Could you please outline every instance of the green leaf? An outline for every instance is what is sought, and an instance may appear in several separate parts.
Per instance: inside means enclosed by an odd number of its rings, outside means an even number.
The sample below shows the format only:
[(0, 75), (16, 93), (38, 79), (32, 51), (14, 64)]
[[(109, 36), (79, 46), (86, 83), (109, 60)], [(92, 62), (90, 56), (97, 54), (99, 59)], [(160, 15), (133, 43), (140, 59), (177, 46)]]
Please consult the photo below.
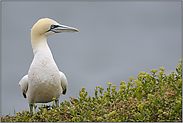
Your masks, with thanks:
[(175, 96), (169, 96), (171, 97), (167, 97), (170, 98), (175, 99)]
[(122, 117), (126, 117), (126, 116), (122, 114), (118, 114)]

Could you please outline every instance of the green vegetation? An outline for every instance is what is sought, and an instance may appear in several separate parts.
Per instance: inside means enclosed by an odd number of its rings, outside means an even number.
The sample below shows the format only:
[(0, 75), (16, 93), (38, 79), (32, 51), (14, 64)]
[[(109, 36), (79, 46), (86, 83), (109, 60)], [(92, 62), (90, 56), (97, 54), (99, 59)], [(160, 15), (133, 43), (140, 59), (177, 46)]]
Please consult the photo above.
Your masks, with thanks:
[(125, 81), (120, 82), (120, 88), (117, 92), (116, 85), (112, 85), (112, 83), (108, 83), (107, 82), (108, 86), (105, 92), (103, 88), (98, 86), (94, 89), (95, 97), (89, 97), (86, 90), (84, 86), (79, 92), (79, 96), (77, 99), (70, 97), (70, 101), (66, 101), (61, 103), (59, 108), (56, 108), (54, 103), (53, 105), (53, 109), (50, 108), (50, 106), (42, 106), (37, 108), (35, 104), (33, 109), (37, 111), (32, 115), (29, 114), (29, 111), (17, 112), (15, 116), (11, 116), (7, 115), (1, 118), (2, 123), (3, 122), (59, 122), (63, 121), (68, 122), (141, 122), (139, 121), (148, 122), (182, 122), (182, 59), (178, 61), (180, 62), (175, 71), (173, 71), (168, 75), (164, 74), (165, 68), (161, 67), (159, 71), (155, 69), (151, 70), (151, 74), (146, 72), (142, 72), (138, 75), (136, 81), (134, 77), (129, 77), (129, 81), (127, 85)]

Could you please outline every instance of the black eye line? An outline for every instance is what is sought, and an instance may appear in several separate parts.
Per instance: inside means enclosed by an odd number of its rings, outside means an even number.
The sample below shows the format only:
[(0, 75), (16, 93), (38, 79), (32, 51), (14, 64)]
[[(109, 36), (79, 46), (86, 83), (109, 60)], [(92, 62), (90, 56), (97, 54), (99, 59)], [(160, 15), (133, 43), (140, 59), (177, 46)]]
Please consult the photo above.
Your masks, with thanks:
[(51, 29), (53, 29), (59, 27), (59, 25), (51, 25), (49, 30), (45, 31), (47, 32), (52, 31), (56, 33), (56, 32)]
[(53, 30), (49, 30), (55, 33), (57, 33), (57, 32)]
[(54, 29), (55, 28), (59, 27), (59, 25), (54, 25)]
[(50, 29), (45, 32), (45, 33), (51, 31), (51, 29)]
[(59, 25), (51, 25), (51, 27), (49, 28), (53, 29), (59, 27)]

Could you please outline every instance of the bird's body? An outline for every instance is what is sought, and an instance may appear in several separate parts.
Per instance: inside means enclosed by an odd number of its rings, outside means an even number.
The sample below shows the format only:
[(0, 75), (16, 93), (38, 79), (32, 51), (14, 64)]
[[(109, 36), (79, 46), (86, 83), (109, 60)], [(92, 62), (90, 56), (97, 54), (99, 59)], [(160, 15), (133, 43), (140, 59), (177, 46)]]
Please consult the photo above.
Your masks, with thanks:
[(60, 96), (63, 90), (61, 87), (61, 76), (60, 76), (58, 68), (54, 61), (52, 56), (50, 52), (49, 51), (45, 52), (45, 50), (43, 51), (39, 51), (37, 52), (31, 65), (29, 70), (28, 75), (30, 83), (29, 89), (27, 92), (28, 102), (31, 103), (35, 103), (33, 102), (40, 103), (44, 103), (52, 101), (53, 97), (54, 98), (58, 99)]
[(31, 30), (31, 42), (34, 54), (34, 58), (29, 69), (28, 74), (23, 77), (19, 83), (21, 85), (21, 89), (24, 97), (28, 99), (28, 103), (30, 104), (37, 103), (45, 103), (53, 101), (54, 97), (57, 101), (61, 95), (61, 94), (65, 94), (67, 90), (67, 81), (66, 77), (64, 73), (60, 72), (53, 58), (52, 54), (48, 45), (47, 44), (47, 37), (55, 33), (66, 32), (77, 32), (78, 30), (74, 28), (58, 24), (58, 23), (53, 20), (46, 18), (45, 19), (41, 19), (35, 24)]

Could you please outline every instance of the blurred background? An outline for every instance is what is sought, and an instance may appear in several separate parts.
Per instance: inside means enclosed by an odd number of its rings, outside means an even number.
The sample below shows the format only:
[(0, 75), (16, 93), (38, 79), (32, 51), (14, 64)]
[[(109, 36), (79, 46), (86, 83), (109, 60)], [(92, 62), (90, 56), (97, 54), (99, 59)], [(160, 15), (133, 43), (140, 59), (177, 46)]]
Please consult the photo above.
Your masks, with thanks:
[(23, 76), (27, 74), (33, 58), (33, 54), (30, 39), (31, 28), (39, 19), (47, 17), (53, 19), (59, 23), (77, 28), (80, 32), (76, 33), (66, 33), (56, 34), (48, 37), (48, 42), (54, 58), (60, 70), (64, 72), (68, 80), (68, 91), (66, 95), (60, 97), (60, 102), (65, 100), (69, 101), (70, 100), (69, 96), (77, 98), (82, 87), (85, 87), (90, 96), (94, 96), (94, 90), (96, 86), (100, 86), (104, 88), (108, 87), (107, 83), (110, 82), (118, 86), (117, 91), (121, 81), (129, 82), (129, 77), (133, 76), (135, 78), (142, 71), (149, 72), (153, 69), (158, 69), (161, 67), (165, 67), (166, 69), (165, 73), (168, 74), (175, 69), (181, 58), (181, 2), (70, 2), (18, 2), (2, 1), (2, 33), (1, 52), (2, 56), (1, 69), (1, 114), (4, 116), (8, 114), (13, 115), (14, 110), (17, 112), (21, 112), (24, 110), (29, 110), (27, 99), (23, 98), (20, 87), (19, 82)]

